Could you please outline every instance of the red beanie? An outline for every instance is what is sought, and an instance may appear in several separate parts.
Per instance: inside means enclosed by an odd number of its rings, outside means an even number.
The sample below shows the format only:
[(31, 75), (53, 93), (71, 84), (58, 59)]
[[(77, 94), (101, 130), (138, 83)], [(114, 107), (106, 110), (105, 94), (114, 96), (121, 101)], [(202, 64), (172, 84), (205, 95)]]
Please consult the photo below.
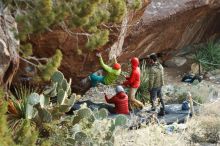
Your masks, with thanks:
[(119, 63), (115, 63), (113, 66), (113, 68), (117, 70), (121, 69), (121, 65)]

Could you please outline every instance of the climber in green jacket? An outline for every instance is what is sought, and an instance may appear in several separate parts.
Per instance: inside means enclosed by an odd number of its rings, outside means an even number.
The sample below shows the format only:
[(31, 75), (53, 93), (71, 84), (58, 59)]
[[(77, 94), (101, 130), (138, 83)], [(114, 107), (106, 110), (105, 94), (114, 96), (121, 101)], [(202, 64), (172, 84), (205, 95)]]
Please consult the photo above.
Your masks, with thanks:
[(109, 85), (114, 83), (117, 79), (121, 72), (121, 65), (119, 63), (115, 62), (113, 66), (114, 67), (111, 67), (105, 64), (100, 53), (97, 53), (96, 56), (99, 57), (100, 64), (102, 67), (107, 73), (107, 75), (105, 76), (100, 76), (94, 73), (89, 76), (90, 80), (91, 80), (92, 84), (93, 87), (97, 85), (98, 83), (102, 83), (106, 85)]
[(160, 108), (160, 112), (157, 114), (162, 116), (165, 115), (165, 106), (162, 91), (162, 87), (164, 84), (164, 70), (163, 66), (159, 63), (157, 55), (154, 53), (149, 56), (149, 75), (148, 90), (150, 94), (150, 99), (152, 107), (152, 110), (155, 111), (156, 109), (156, 98), (159, 98), (162, 107)]

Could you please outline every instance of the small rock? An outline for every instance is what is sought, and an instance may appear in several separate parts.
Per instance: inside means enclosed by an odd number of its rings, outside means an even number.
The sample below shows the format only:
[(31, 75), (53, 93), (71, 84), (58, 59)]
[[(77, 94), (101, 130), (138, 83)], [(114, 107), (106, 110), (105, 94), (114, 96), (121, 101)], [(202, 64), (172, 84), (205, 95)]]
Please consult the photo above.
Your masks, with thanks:
[(199, 74), (199, 69), (202, 73), (202, 66), (198, 66), (200, 65), (196, 63), (193, 63), (191, 66), (191, 73), (194, 74)]
[(187, 58), (181, 57), (173, 57), (172, 59), (165, 61), (165, 65), (168, 67), (179, 67), (185, 64), (187, 60), (185, 59)]
[(195, 58), (194, 54), (189, 54), (185, 56), (187, 60), (188, 59), (194, 59)]
[(214, 80), (215, 78), (215, 76), (213, 76), (209, 77), (210, 80)]

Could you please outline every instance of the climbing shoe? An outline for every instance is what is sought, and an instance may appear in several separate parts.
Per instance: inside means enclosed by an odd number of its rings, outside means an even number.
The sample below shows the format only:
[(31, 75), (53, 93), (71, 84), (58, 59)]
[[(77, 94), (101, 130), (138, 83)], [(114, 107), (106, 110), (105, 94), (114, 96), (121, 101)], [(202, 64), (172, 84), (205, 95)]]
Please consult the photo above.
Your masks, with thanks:
[(164, 116), (165, 114), (165, 113), (164, 109), (161, 108), (158, 114), (160, 116)]

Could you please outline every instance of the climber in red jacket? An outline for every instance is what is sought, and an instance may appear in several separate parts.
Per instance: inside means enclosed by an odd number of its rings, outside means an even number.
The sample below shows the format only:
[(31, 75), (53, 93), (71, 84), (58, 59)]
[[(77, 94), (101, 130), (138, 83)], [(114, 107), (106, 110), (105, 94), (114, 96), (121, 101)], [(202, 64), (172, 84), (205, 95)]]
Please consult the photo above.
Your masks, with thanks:
[(105, 93), (105, 99), (107, 103), (111, 103), (115, 104), (115, 113), (118, 114), (129, 114), (128, 101), (128, 97), (125, 92), (122, 86), (116, 86), (115, 92), (116, 90), (116, 95), (109, 99), (107, 95)]
[(126, 81), (122, 84), (125, 86), (130, 87), (129, 96), (130, 109), (131, 108), (135, 108), (142, 109), (144, 105), (139, 101), (135, 99), (135, 95), (140, 85), (140, 76), (139, 59), (135, 57), (131, 59), (132, 71), (130, 77), (126, 77)]

